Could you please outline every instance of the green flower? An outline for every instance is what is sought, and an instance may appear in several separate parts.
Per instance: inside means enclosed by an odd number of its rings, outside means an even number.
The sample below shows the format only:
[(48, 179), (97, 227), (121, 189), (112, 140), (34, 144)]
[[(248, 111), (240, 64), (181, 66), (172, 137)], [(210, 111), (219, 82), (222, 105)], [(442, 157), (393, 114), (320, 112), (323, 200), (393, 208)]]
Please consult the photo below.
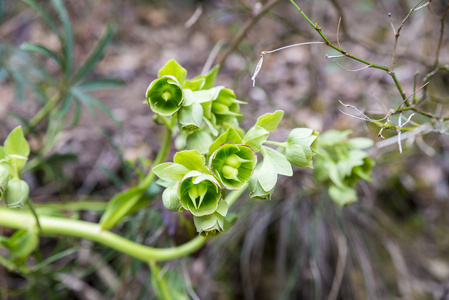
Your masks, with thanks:
[(228, 206), (227, 202), (223, 200), (219, 204), (216, 211), (210, 215), (199, 217), (194, 216), (194, 223), (198, 233), (202, 236), (207, 237), (216, 236), (220, 234), (224, 230), (225, 222), (225, 217), (228, 210)]
[(169, 116), (173, 114), (180, 109), (184, 98), (183, 90), (177, 79), (174, 76), (166, 75), (155, 80), (150, 84), (146, 92), (146, 97), (149, 104), (152, 110), (156, 113), (163, 116)]
[(6, 190), (4, 194), (4, 201), (7, 207), (16, 208), (23, 207), (29, 195), (29, 188), (28, 184), (24, 181), (19, 179), (11, 179), (8, 183)]
[(233, 143), (227, 143), (220, 146), (212, 155), (211, 160), (212, 160), (211, 167), (213, 173), (217, 176), (224, 187), (231, 190), (237, 190), (244, 186), (250, 179), (255, 166), (257, 162), (257, 157), (253, 150), (249, 146), (243, 145), (237, 145)]
[(218, 95), (216, 99), (212, 101), (211, 107), (211, 111), (216, 119), (212, 121), (216, 124), (231, 123), (235, 117), (242, 116), (239, 114), (240, 108), (240, 104), (245, 104), (245, 102), (236, 99), (235, 93), (231, 89), (223, 88)]
[(213, 214), (217, 208), (221, 198), (221, 191), (219, 184), (213, 176), (196, 171), (190, 171), (185, 175), (180, 184), (178, 190), (178, 195), (181, 205), (184, 209), (189, 210), (194, 216), (198, 217)]
[(173, 186), (165, 189), (162, 195), (163, 204), (165, 208), (169, 211), (178, 212), (181, 208), (180, 200), (179, 200), (177, 192), (178, 186)]

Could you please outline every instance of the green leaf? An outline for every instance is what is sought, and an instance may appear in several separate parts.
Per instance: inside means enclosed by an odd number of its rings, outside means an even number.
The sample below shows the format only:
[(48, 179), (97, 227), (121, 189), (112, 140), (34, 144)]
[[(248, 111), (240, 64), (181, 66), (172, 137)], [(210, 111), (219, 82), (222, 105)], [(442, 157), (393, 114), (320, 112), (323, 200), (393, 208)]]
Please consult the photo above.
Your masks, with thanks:
[(246, 134), (243, 139), (242, 143), (250, 147), (256, 152), (258, 152), (263, 143), (268, 139), (269, 133), (266, 129), (257, 125), (256, 125), (252, 127), (251, 127)]
[(210, 145), (209, 150), (209, 155), (210, 155), (218, 148), (223, 144), (226, 143), (242, 144), (242, 140), (238, 133), (237, 133), (233, 127), (229, 127), (226, 132), (221, 135)]
[(206, 81), (204, 78), (200, 78), (196, 79), (194, 77), (194, 79), (186, 81), (184, 87), (186, 89), (191, 89), (192, 91), (196, 91), (201, 89), (203, 88)]
[(115, 31), (115, 27), (110, 24), (108, 24), (104, 32), (96, 45), (92, 50), (85, 61), (82, 65), (76, 72), (71, 81), (72, 85), (78, 82), (91, 72), (94, 67), (101, 57), (104, 51), (110, 42)]
[(198, 150), (201, 154), (207, 154), (213, 141), (212, 137), (207, 132), (200, 130), (202, 131), (198, 131), (194, 132), (188, 136), (186, 140), (186, 144), (188, 149)]
[(347, 130), (342, 131), (336, 130), (330, 130), (320, 134), (319, 145), (322, 146), (331, 146), (338, 143), (343, 142), (352, 132), (353, 131), (349, 129)]
[(293, 171), (291, 165), (288, 161), (284, 155), (273, 149), (268, 147), (263, 146), (261, 147), (265, 150), (262, 153), (264, 157), (264, 161), (268, 158), (272, 166), (274, 171), (280, 175), (291, 176), (293, 175)]
[(168, 163), (163, 163), (156, 166), (151, 170), (161, 179), (165, 181), (178, 181), (183, 179), (183, 177), (190, 171), (185, 166), (178, 163), (174, 163), (166, 162)]
[(329, 188), (328, 193), (330, 197), (335, 203), (341, 207), (347, 206), (348, 205), (357, 201), (357, 195), (355, 189), (350, 187), (344, 186), (339, 187), (335, 185), (331, 185)]
[(128, 215), (130, 210), (137, 204), (145, 189), (138, 187), (134, 187), (127, 190), (117, 194), (112, 198), (108, 204), (106, 209), (100, 221), (101, 229), (109, 229), (113, 227), (124, 217)]
[(187, 73), (186, 69), (183, 68), (176, 60), (172, 59), (166, 63), (159, 71), (158, 73), (158, 77), (162, 77), (168, 75), (174, 76), (178, 81), (183, 88), (184, 86)]
[(5, 156), (4, 147), (0, 146), (0, 160), (5, 158)]
[(73, 38), (73, 34), (69, 17), (66, 9), (64, 5), (62, 0), (51, 0), (54, 6), (59, 15), (63, 28), (64, 32), (64, 36), (62, 40), (62, 47), (64, 51), (64, 69), (65, 77), (68, 78), (71, 76), (73, 68), (73, 51), (74, 47)]
[(192, 79), (192, 80), (205, 79), (205, 82), (203, 86), (202, 85), (202, 89), (208, 89), (212, 88), (215, 82), (218, 72), (220, 68), (220, 65), (217, 65), (209, 71), (206, 75), (200, 75)]
[(284, 111), (280, 110), (278, 110), (273, 113), (268, 113), (263, 115), (259, 117), (256, 123), (258, 126), (262, 127), (268, 131), (272, 131), (276, 129), (279, 123), (282, 119), (284, 114)]
[(39, 238), (37, 230), (34, 228), (27, 230), (19, 230), (14, 233), (5, 243), (2, 243), (9, 249), (10, 257), (13, 261), (23, 261), (35, 250), (39, 243)]
[(188, 169), (188, 170), (193, 171), (193, 170), (202, 171), (205, 165), (205, 160), (204, 156), (200, 154), (201, 153), (197, 150), (184, 150), (186, 151), (181, 151), (176, 153), (174, 157), (174, 163), (176, 163), (182, 165)]
[(220, 91), (225, 87), (221, 86), (217, 86), (206, 90), (193, 91), (193, 97), (195, 102), (199, 103), (203, 103), (212, 101), (216, 99), (220, 93)]
[(56, 23), (54, 22), (52, 17), (50, 17), (42, 7), (33, 0), (21, 0), (24, 2), (29, 5), (38, 12), (47, 24), (52, 30), (55, 33), (60, 37), (60, 32)]
[(29, 156), (30, 150), (28, 143), (25, 138), (22, 130), (21, 126), (18, 126), (10, 132), (4, 143), (4, 148), (3, 148), (5, 156), (6, 155), (18, 155), (26, 158)]
[(22, 45), (21, 43), (20, 49), (31, 52), (35, 52), (41, 54), (50, 58), (60, 65), (62, 64), (59, 54), (42, 45), (38, 44), (34, 44), (26, 42), (25, 41)]

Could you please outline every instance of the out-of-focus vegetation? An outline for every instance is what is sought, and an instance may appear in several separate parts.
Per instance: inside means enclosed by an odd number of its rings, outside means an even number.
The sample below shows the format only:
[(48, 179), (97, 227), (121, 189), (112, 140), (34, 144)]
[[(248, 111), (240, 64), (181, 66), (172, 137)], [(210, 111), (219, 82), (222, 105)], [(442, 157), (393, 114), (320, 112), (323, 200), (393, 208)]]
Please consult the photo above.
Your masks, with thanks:
[[(151, 266), (99, 244), (66, 236), (39, 236), (39, 247), (35, 248), (38, 232), (18, 231), (0, 226), (4, 242), (0, 248), (0, 299), (153, 299), (169, 286), (177, 299), (449, 299), (449, 172), (447, 130), (449, 66), (448, 1), (359, 1), (331, 0), (297, 2), (301, 9), (336, 47), (367, 62), (387, 67), (395, 76), (352, 59), (329, 47), (317, 44), (294, 47), (266, 55), (254, 88), (251, 79), (261, 52), (303, 42), (324, 40), (289, 1), (35, 1), (0, 1), (0, 142), (4, 141), (14, 127), (21, 125), (31, 148), (31, 154), (22, 179), (29, 184), (35, 212), (41, 215), (99, 222), (108, 201), (131, 190), (139, 194), (134, 203), (141, 209), (130, 213), (113, 231), (132, 241), (154, 247), (167, 247), (183, 244), (197, 235), (190, 215), (170, 213), (163, 207), (159, 188), (155, 185), (141, 186), (156, 158), (165, 133), (153, 119), (149, 107), (143, 105), (146, 88), (167, 60), (174, 58), (193, 74), (206, 73), (217, 61), (221, 66), (216, 83), (233, 88), (238, 98), (249, 104), (241, 107), (240, 127), (248, 130), (260, 115), (279, 109), (285, 110), (284, 122), (277, 129), (276, 140), (286, 141), (291, 128), (308, 127), (328, 135), (318, 145), (315, 170), (296, 167), (292, 178), (280, 178), (270, 201), (255, 201), (243, 195), (232, 208), (239, 216), (237, 223), (228, 231), (209, 241), (202, 249), (190, 256)], [(14, 242), (25, 242), (35, 249), (26, 261), (10, 260)], [(371, 159), (356, 150), (369, 145), (354, 137), (372, 138), (376, 144), (367, 150)], [(374, 161), (372, 181), (353, 184), (354, 175), (366, 180)], [(352, 203), (356, 197), (359, 201), (341, 209), (335, 202)], [(326, 150), (330, 146), (340, 149), (334, 152)]]

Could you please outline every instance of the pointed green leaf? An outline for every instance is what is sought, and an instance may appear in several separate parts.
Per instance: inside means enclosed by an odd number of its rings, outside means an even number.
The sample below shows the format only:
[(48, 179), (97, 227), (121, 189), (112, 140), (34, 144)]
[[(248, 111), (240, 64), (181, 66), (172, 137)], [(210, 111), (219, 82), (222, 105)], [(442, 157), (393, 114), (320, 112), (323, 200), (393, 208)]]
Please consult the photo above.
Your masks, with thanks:
[(251, 127), (246, 134), (243, 139), (243, 144), (248, 146), (252, 148), (255, 152), (258, 152), (263, 143), (268, 139), (269, 133), (266, 129), (257, 125)]
[(178, 164), (182, 165), (191, 171), (195, 170), (199, 171), (203, 171), (205, 164), (205, 160), (204, 156), (200, 154), (201, 153), (197, 150), (184, 150), (186, 151), (181, 151), (176, 153), (174, 157), (174, 162)]
[(5, 243), (2, 243), (9, 249), (10, 257), (13, 261), (23, 261), (35, 250), (39, 243), (39, 238), (37, 229), (33, 228), (28, 229), (30, 230), (19, 230), (14, 233)]
[(278, 110), (273, 113), (268, 113), (263, 115), (259, 117), (256, 123), (258, 126), (262, 127), (268, 131), (272, 131), (276, 129), (284, 114), (284, 111), (280, 110)]
[(73, 34), (70, 20), (66, 9), (64, 4), (62, 0), (52, 0), (53, 5), (58, 13), (59, 14), (59, 18), (62, 24), (64, 32), (64, 35), (62, 39), (62, 46), (64, 53), (64, 68), (65, 77), (68, 78), (71, 76), (73, 69), (73, 51), (74, 47), (73, 38)]
[(62, 63), (58, 53), (57, 53), (42, 45), (38, 44), (34, 44), (26, 42), (22, 44), (21, 43), (20, 49), (31, 52), (35, 52), (43, 55), (48, 57), (52, 59), (59, 65), (63, 64)]
[(86, 75), (90, 73), (102, 56), (106, 48), (109, 44), (115, 31), (115, 27), (110, 24), (108, 24), (101, 37), (96, 45), (92, 50), (80, 68), (76, 72), (71, 81), (73, 85), (83, 79)]
[(3, 150), (5, 155), (10, 156), (14, 155), (17, 157), (21, 157), (26, 160), (28, 158), (30, 151), (29, 145), (24, 136), (21, 126), (19, 126), (13, 129), (4, 142), (4, 146)]
[(221, 135), (210, 145), (209, 150), (209, 155), (211, 155), (216, 149), (222, 145), (222, 144), (227, 143), (241, 144), (242, 140), (238, 133), (237, 133), (233, 127), (229, 127), (226, 132)]
[(53, 32), (59, 36), (60, 36), (60, 32), (57, 25), (54, 21), (52, 17), (51, 18), (44, 9), (38, 4), (33, 0), (21, 0), (32, 7), (37, 11), (49, 26), (52, 30)]
[(83, 83), (78, 86), (79, 89), (83, 91), (90, 91), (108, 88), (117, 88), (123, 86), (125, 82), (122, 80), (110, 78), (100, 78), (98, 79), (93, 79)]
[(117, 194), (110, 200), (104, 213), (100, 221), (101, 229), (109, 229), (115, 226), (124, 216), (128, 215), (129, 210), (136, 205), (142, 195), (144, 191), (141, 187), (134, 187), (122, 192)]
[(184, 86), (187, 73), (186, 69), (183, 68), (176, 60), (172, 59), (166, 63), (159, 71), (158, 73), (158, 77), (162, 77), (168, 75), (174, 76), (178, 81), (183, 88)]
[(206, 75), (200, 75), (192, 79), (192, 80), (205, 79), (205, 82), (203, 86), (202, 85), (202, 89), (208, 89), (212, 88), (215, 82), (220, 67), (221, 66), (217, 65), (209, 71)]
[(183, 179), (183, 177), (190, 171), (186, 167), (180, 164), (176, 163), (172, 163), (168, 162), (169, 163), (163, 163), (156, 166), (151, 170), (161, 179), (165, 181), (178, 181)]
[(273, 149), (268, 147), (263, 146), (261, 147), (265, 150), (260, 152), (264, 155), (264, 162), (266, 158), (269, 158), (271, 164), (274, 171), (279, 174), (287, 176), (291, 176), (293, 175), (293, 171), (291, 165), (288, 161), (284, 155)]
[(197, 79), (195, 78), (191, 80), (186, 80), (184, 87), (186, 89), (191, 89), (192, 91), (196, 91), (201, 89), (203, 88), (206, 81), (204, 78), (199, 78)]

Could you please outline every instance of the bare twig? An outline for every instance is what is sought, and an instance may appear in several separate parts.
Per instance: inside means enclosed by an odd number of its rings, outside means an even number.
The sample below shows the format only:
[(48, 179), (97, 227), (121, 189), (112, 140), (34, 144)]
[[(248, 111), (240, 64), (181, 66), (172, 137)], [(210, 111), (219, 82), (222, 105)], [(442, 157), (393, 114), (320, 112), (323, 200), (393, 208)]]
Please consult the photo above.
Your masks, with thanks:
[(337, 62), (338, 61), (333, 60), (333, 62), (343, 69), (349, 72), (356, 72), (367, 69), (371, 67), (370, 65), (367, 65), (358, 69), (350, 70), (346, 68)]
[(262, 66), (263, 62), (264, 55), (287, 49), (290, 48), (298, 46), (314, 44), (324, 44), (324, 42), (320, 42), (316, 41), (318, 42), (307, 42), (295, 44), (290, 45), (279, 48), (272, 50), (266, 51), (262, 51), (261, 54), (260, 58), (257, 64), (255, 69), (254, 74), (251, 79), (253, 82), (253, 86), (255, 86), (255, 80)]
[(203, 11), (203, 5), (199, 3), (195, 11), (191, 17), (185, 22), (184, 26), (187, 28), (189, 28), (195, 24), (201, 15)]
[(222, 65), (226, 59), (229, 55), (238, 45), (244, 37), (249, 30), (256, 24), (261, 17), (273, 7), (282, 0), (272, 0), (267, 3), (254, 15), (246, 22), (240, 30), (222, 55), (218, 58), (217, 63), (218, 65)]

